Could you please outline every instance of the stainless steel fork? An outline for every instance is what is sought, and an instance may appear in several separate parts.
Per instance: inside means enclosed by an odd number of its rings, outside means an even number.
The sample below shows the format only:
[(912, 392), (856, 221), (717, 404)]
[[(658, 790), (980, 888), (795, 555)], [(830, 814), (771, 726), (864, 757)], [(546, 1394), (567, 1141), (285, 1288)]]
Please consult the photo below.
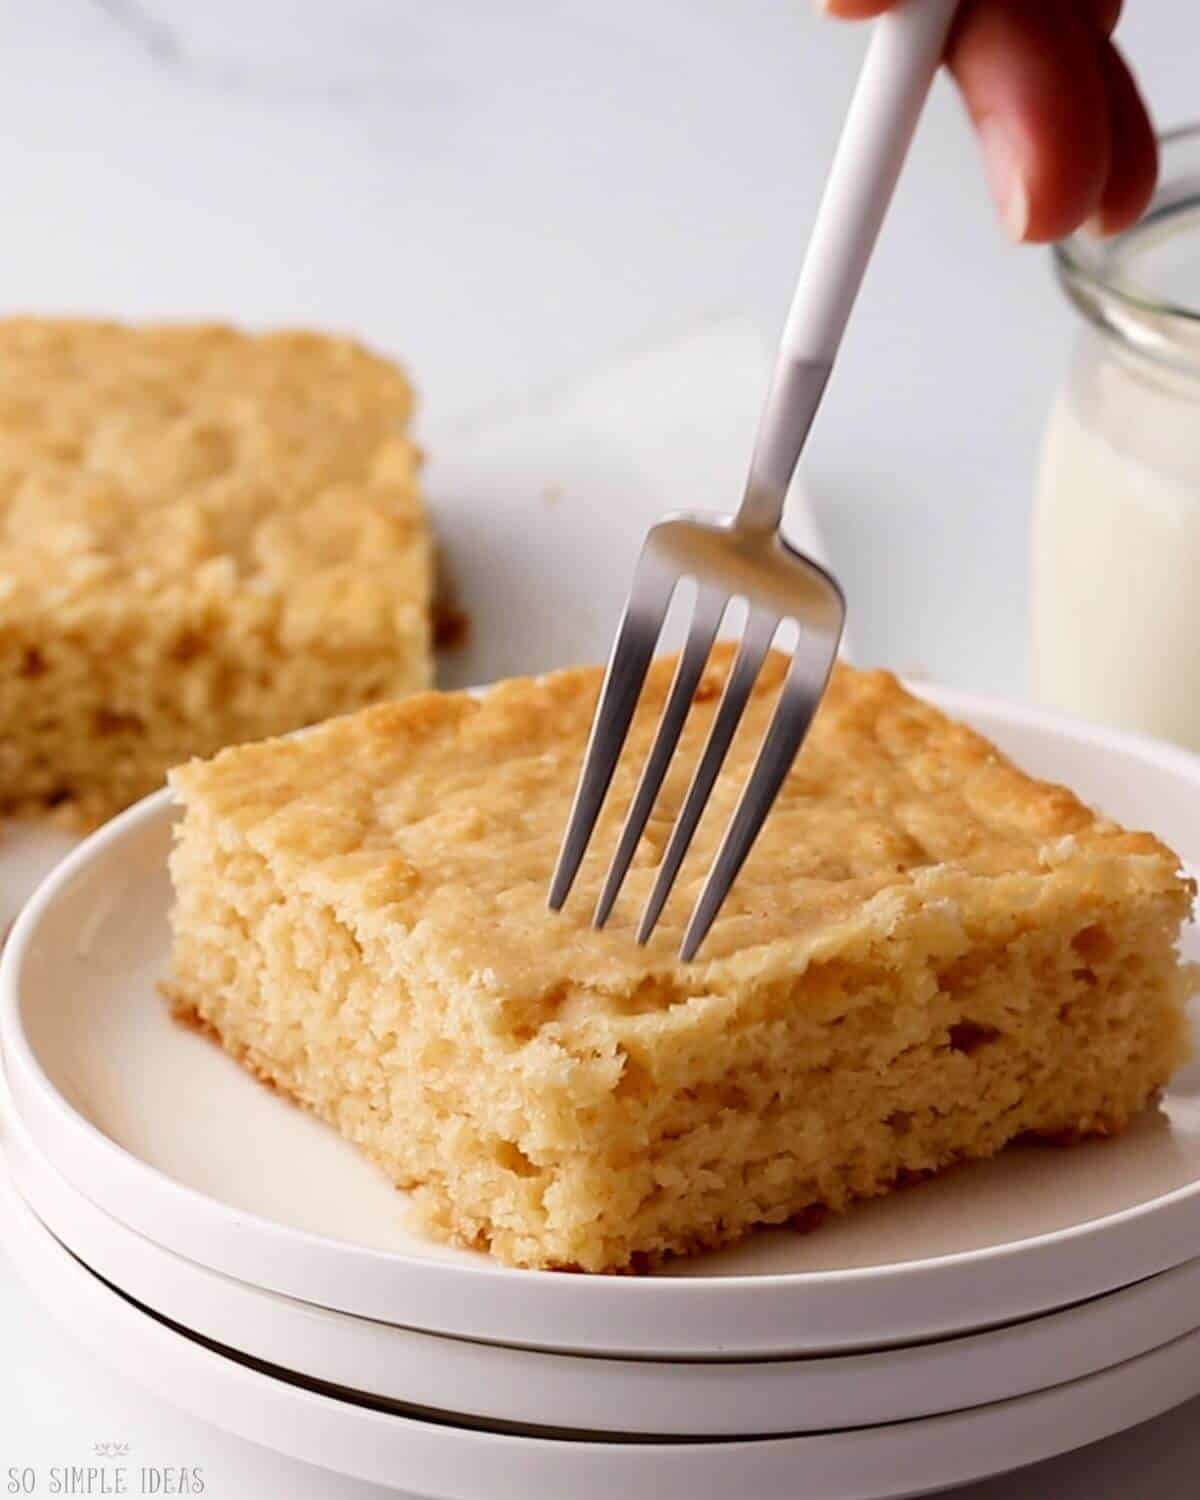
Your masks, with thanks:
[(735, 598), (747, 604), (746, 625), (708, 737), (668, 843), (636, 939), (645, 943), (661, 915), (772, 642), (784, 620), (794, 621), (800, 632), (772, 721), (686, 929), (680, 953), (685, 962), (694, 956), (722, 905), (799, 751), (826, 688), (843, 630), (845, 606), (841, 588), (828, 572), (787, 544), (779, 530), (789, 486), (827, 383), (838, 348), (951, 26), (957, 0), (908, 0), (877, 22), (803, 265), (762, 416), (741, 506), (732, 518), (680, 513), (653, 526), (644, 543), (602, 688), (579, 783), (549, 895), (551, 909), (560, 909), (569, 894), (612, 780), (675, 589), (685, 579), (696, 583), (696, 602), (655, 741), (642, 773), (594, 914), (599, 927), (610, 914), (664, 779), (726, 609)]

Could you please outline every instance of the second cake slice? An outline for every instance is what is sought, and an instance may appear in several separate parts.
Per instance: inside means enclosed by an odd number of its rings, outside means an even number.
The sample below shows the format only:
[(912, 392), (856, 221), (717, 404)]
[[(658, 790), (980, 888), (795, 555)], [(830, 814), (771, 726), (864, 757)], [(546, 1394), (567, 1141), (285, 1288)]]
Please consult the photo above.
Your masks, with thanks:
[(0, 322), (0, 778), (0, 812), (50, 813), (77, 826), (93, 825), (161, 784), (169, 765), (238, 741), (265, 737), (429, 685), (431, 542), (417, 484), (418, 453), (405, 435), (413, 392), (400, 369), (349, 340), (298, 331), (253, 335), (218, 326), (127, 327), (110, 323), (21, 319)]

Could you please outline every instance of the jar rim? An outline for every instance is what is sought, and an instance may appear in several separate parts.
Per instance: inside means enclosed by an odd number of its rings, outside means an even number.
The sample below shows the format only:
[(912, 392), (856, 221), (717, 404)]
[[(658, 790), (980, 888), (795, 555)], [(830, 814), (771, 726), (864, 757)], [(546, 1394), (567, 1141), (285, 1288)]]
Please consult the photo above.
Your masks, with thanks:
[[(1052, 254), (1058, 279), (1073, 302), (1100, 329), (1149, 357), (1195, 374), (1200, 372), (1200, 294), (1193, 306), (1130, 280), (1125, 273), (1133, 251), (1170, 233), (1171, 220), (1200, 211), (1200, 120), (1159, 133), (1160, 179), (1148, 209), (1136, 225), (1104, 240), (1083, 230), (1053, 245)], [(1191, 232), (1200, 233), (1200, 223)]]

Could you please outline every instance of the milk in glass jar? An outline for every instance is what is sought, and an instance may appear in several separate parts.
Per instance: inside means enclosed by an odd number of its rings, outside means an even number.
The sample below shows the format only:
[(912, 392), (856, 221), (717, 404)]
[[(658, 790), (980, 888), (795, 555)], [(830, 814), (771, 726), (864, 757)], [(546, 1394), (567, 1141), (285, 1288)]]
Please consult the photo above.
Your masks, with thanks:
[(1138, 226), (1108, 242), (1082, 234), (1055, 248), (1058, 273), (1083, 322), (1070, 368), (1050, 419), (1042, 457), (1034, 525), (1034, 646), (1039, 695), (1051, 705), (1098, 721), (1148, 732), (1200, 750), (1200, 124), (1164, 137), (1162, 181), (1151, 208)]

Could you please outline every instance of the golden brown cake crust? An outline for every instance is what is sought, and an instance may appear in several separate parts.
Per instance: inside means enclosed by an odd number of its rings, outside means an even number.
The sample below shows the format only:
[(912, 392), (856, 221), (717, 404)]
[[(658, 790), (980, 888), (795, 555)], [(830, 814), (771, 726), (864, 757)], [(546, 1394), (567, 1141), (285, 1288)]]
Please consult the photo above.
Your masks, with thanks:
[[(482, 696), (429, 694), (348, 717), (292, 743), (249, 746), (178, 770), (173, 779), (185, 799), (198, 798), (269, 859), (283, 877), (348, 911), (378, 913), (438, 957), (439, 967), (503, 1000), (585, 984), (616, 992), (669, 977), (693, 993), (708, 969), (789, 973), (869, 929), (881, 936), (904, 913), (951, 895), (975, 927), (1032, 893), (1101, 878), (1103, 869), (1129, 858), (1146, 888), (1182, 888), (1175, 856), (1150, 834), (1128, 832), (1098, 817), (1067, 789), (1041, 782), (1019, 770), (984, 739), (905, 691), (891, 674), (838, 668), (805, 748), (696, 964), (674, 961), (684, 923), (769, 719), (786, 664), (780, 655), (769, 659), (663, 920), (645, 949), (631, 941), (730, 657), (717, 650), (662, 794), (608, 927), (599, 933), (589, 923), (595, 897), (670, 681), (671, 662), (657, 662), (578, 884), (562, 914), (546, 911), (546, 887), (563, 828), (599, 686), (600, 669), (578, 669), (503, 684)], [(486, 930), (487, 944), (468, 941)]]
[(398, 368), (348, 339), (295, 331), (254, 335), (215, 325), (130, 327), (91, 320), (0, 320), (0, 711), (11, 730), (0, 749), (0, 809), (51, 807), (91, 823), (160, 782), (168, 764), (239, 739), (271, 734), (429, 683), (430, 542), (417, 486), (419, 454), (403, 433), (412, 408), (412, 389)]
[(128, 327), (113, 323), (20, 319), (0, 322), (0, 619), (51, 601), (57, 610), (83, 610), (90, 598), (108, 604), (117, 583), (151, 597), (181, 586), (270, 589), (352, 560), (373, 571), (391, 530), (415, 527), (420, 517), (413, 486), (417, 454), (402, 434), (412, 409), (412, 390), (400, 370), (349, 340), (296, 331), (253, 335), (218, 325)]

